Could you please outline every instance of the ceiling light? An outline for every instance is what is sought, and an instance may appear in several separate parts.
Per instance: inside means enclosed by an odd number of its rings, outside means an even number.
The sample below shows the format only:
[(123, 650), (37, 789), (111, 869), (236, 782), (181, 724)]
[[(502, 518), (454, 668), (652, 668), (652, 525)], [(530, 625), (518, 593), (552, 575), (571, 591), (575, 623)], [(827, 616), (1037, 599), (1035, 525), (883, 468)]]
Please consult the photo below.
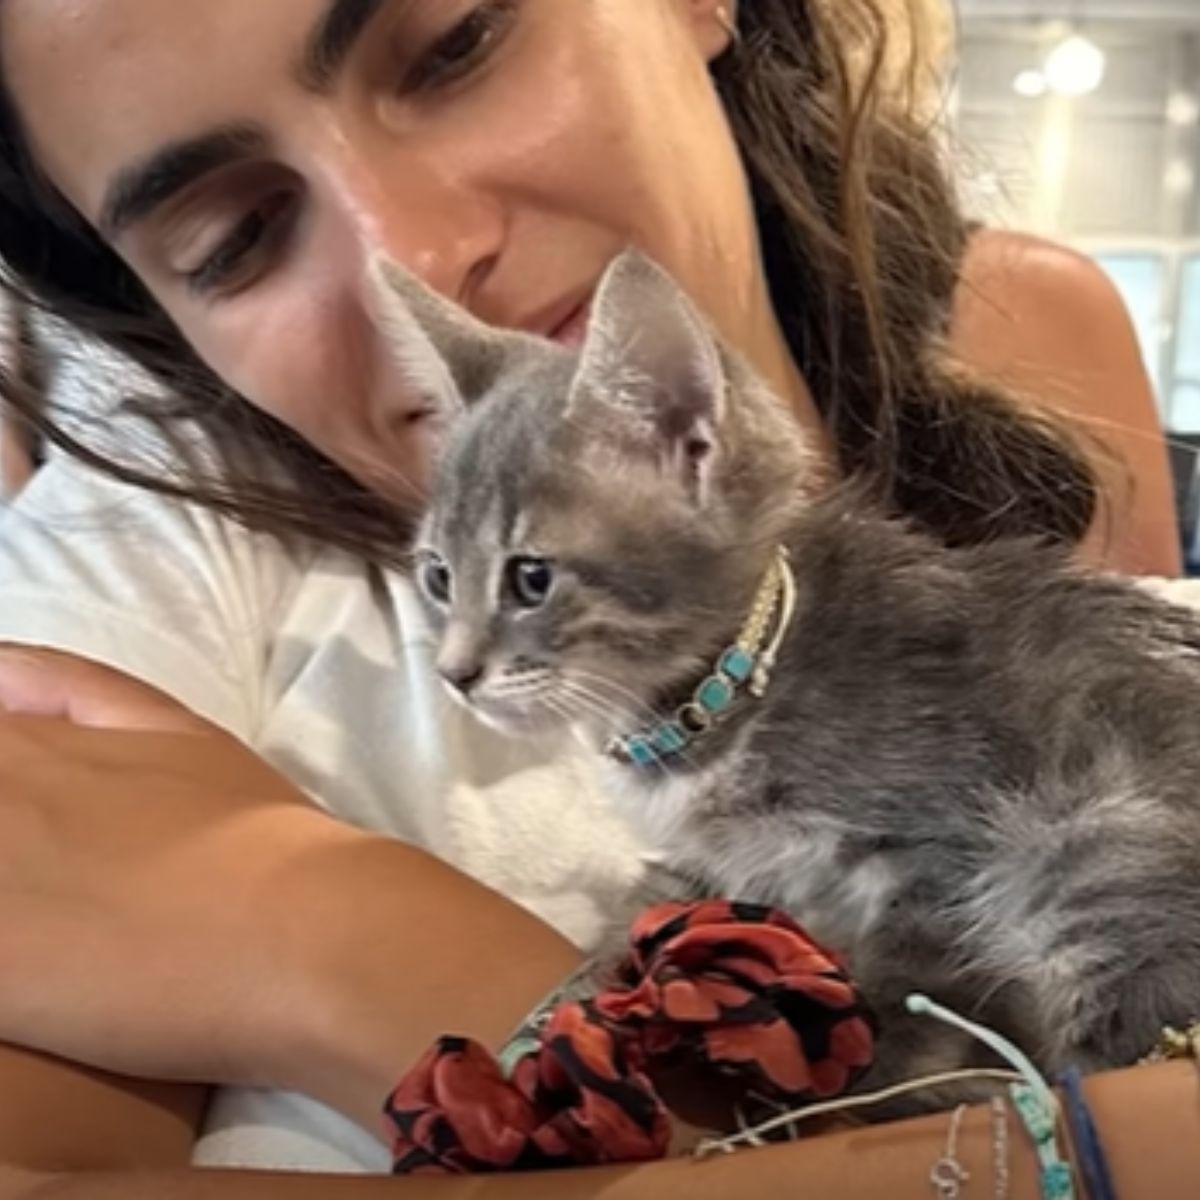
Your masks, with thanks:
[(1013, 82), (1013, 90), (1021, 97), (1032, 99), (1042, 97), (1047, 93), (1049, 86), (1045, 75), (1040, 69), (1031, 68), (1022, 71), (1016, 76)]
[(1074, 35), (1067, 38), (1051, 51), (1045, 62), (1044, 75), (1049, 88), (1060, 95), (1081, 96), (1097, 91), (1104, 78), (1107, 62), (1105, 52), (1089, 39), (1081, 35)]
[(1186, 91), (1176, 91), (1170, 96), (1167, 106), (1167, 118), (1170, 123), (1177, 126), (1186, 126), (1196, 124), (1200, 117), (1200, 101), (1193, 93)]
[(1195, 183), (1195, 170), (1188, 161), (1181, 159), (1175, 159), (1169, 165), (1165, 173), (1164, 185), (1167, 191), (1176, 196), (1189, 194), (1193, 190)]

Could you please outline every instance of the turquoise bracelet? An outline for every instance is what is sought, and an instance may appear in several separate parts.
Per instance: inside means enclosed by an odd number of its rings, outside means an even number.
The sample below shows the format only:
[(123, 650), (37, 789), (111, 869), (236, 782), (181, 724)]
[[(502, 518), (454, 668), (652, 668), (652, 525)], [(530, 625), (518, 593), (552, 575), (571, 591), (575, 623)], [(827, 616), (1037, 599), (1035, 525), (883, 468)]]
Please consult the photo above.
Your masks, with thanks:
[(1071, 1167), (1062, 1157), (1058, 1143), (1056, 1113), (1045, 1104), (1041, 1096), (1031, 1087), (1025, 1084), (1011, 1084), (1010, 1091), (1015, 1107), (1033, 1142), (1039, 1161), (1041, 1193), (1043, 1200), (1075, 1200), (1075, 1191)]

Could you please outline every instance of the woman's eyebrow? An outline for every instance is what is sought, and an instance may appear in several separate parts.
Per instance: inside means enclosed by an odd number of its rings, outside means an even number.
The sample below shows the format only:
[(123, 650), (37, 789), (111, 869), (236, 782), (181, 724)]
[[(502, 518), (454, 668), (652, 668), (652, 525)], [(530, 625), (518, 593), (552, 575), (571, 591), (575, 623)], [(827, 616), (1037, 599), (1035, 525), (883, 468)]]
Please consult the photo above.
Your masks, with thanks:
[[(161, 205), (203, 175), (237, 160), (264, 153), (268, 140), (265, 131), (255, 125), (241, 124), (223, 127), (197, 137), (166, 145), (140, 162), (119, 171), (106, 191), (98, 224), (100, 231), (110, 240), (155, 211)], [(386, 0), (330, 0), (309, 34), (295, 71), (304, 88), (319, 92), (327, 89)]]
[(232, 163), (265, 153), (270, 139), (261, 127), (249, 123), (222, 127), (196, 137), (167, 144), (140, 161), (118, 171), (106, 190), (98, 224), (99, 231), (111, 241), (138, 221), (143, 220), (178, 193), (206, 174)]
[(356, 44), (386, 0), (331, 0), (323, 14), (316, 23), (308, 39), (296, 70), (297, 77), (306, 89), (318, 92), (327, 90)]

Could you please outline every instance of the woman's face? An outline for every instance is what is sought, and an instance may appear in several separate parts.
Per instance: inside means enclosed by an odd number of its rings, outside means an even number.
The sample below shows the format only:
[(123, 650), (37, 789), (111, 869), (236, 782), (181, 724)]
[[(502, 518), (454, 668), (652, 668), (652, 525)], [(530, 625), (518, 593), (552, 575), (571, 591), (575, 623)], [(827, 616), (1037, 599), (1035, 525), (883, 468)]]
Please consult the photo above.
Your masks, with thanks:
[(38, 159), (60, 189), (129, 262), (208, 364), (250, 401), (279, 418), (363, 481), (403, 501), (422, 480), (436, 423), (415, 406), (370, 314), (364, 267), (380, 251), (397, 259), (487, 322), (572, 341), (585, 329), (587, 303), (610, 259), (635, 243), (674, 273), (721, 329), (777, 386), (796, 395), (798, 386), (767, 300), (744, 177), (707, 69), (729, 40), (713, 0), (206, 0), (3, 0), (3, 67)]

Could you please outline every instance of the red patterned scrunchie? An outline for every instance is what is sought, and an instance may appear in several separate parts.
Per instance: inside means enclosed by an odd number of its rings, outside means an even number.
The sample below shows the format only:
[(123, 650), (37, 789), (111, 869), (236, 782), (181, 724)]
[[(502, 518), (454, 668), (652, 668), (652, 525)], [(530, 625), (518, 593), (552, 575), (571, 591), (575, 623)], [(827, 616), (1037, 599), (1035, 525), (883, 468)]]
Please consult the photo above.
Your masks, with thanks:
[(876, 1022), (838, 960), (782, 913), (756, 906), (706, 901), (660, 905), (641, 916), (632, 929), (632, 953), (619, 969), (614, 984), (590, 1000), (560, 1003), (537, 1030), (537, 1039), (506, 1075), (495, 1057), (479, 1043), (444, 1036), (402, 1081), (385, 1105), (397, 1173), (525, 1170), (652, 1160), (666, 1155), (670, 1131), (668, 1114), (650, 1082), (649, 1069), (689, 1063), (736, 1083), (749, 1093), (793, 1107), (843, 1093), (871, 1063)]

